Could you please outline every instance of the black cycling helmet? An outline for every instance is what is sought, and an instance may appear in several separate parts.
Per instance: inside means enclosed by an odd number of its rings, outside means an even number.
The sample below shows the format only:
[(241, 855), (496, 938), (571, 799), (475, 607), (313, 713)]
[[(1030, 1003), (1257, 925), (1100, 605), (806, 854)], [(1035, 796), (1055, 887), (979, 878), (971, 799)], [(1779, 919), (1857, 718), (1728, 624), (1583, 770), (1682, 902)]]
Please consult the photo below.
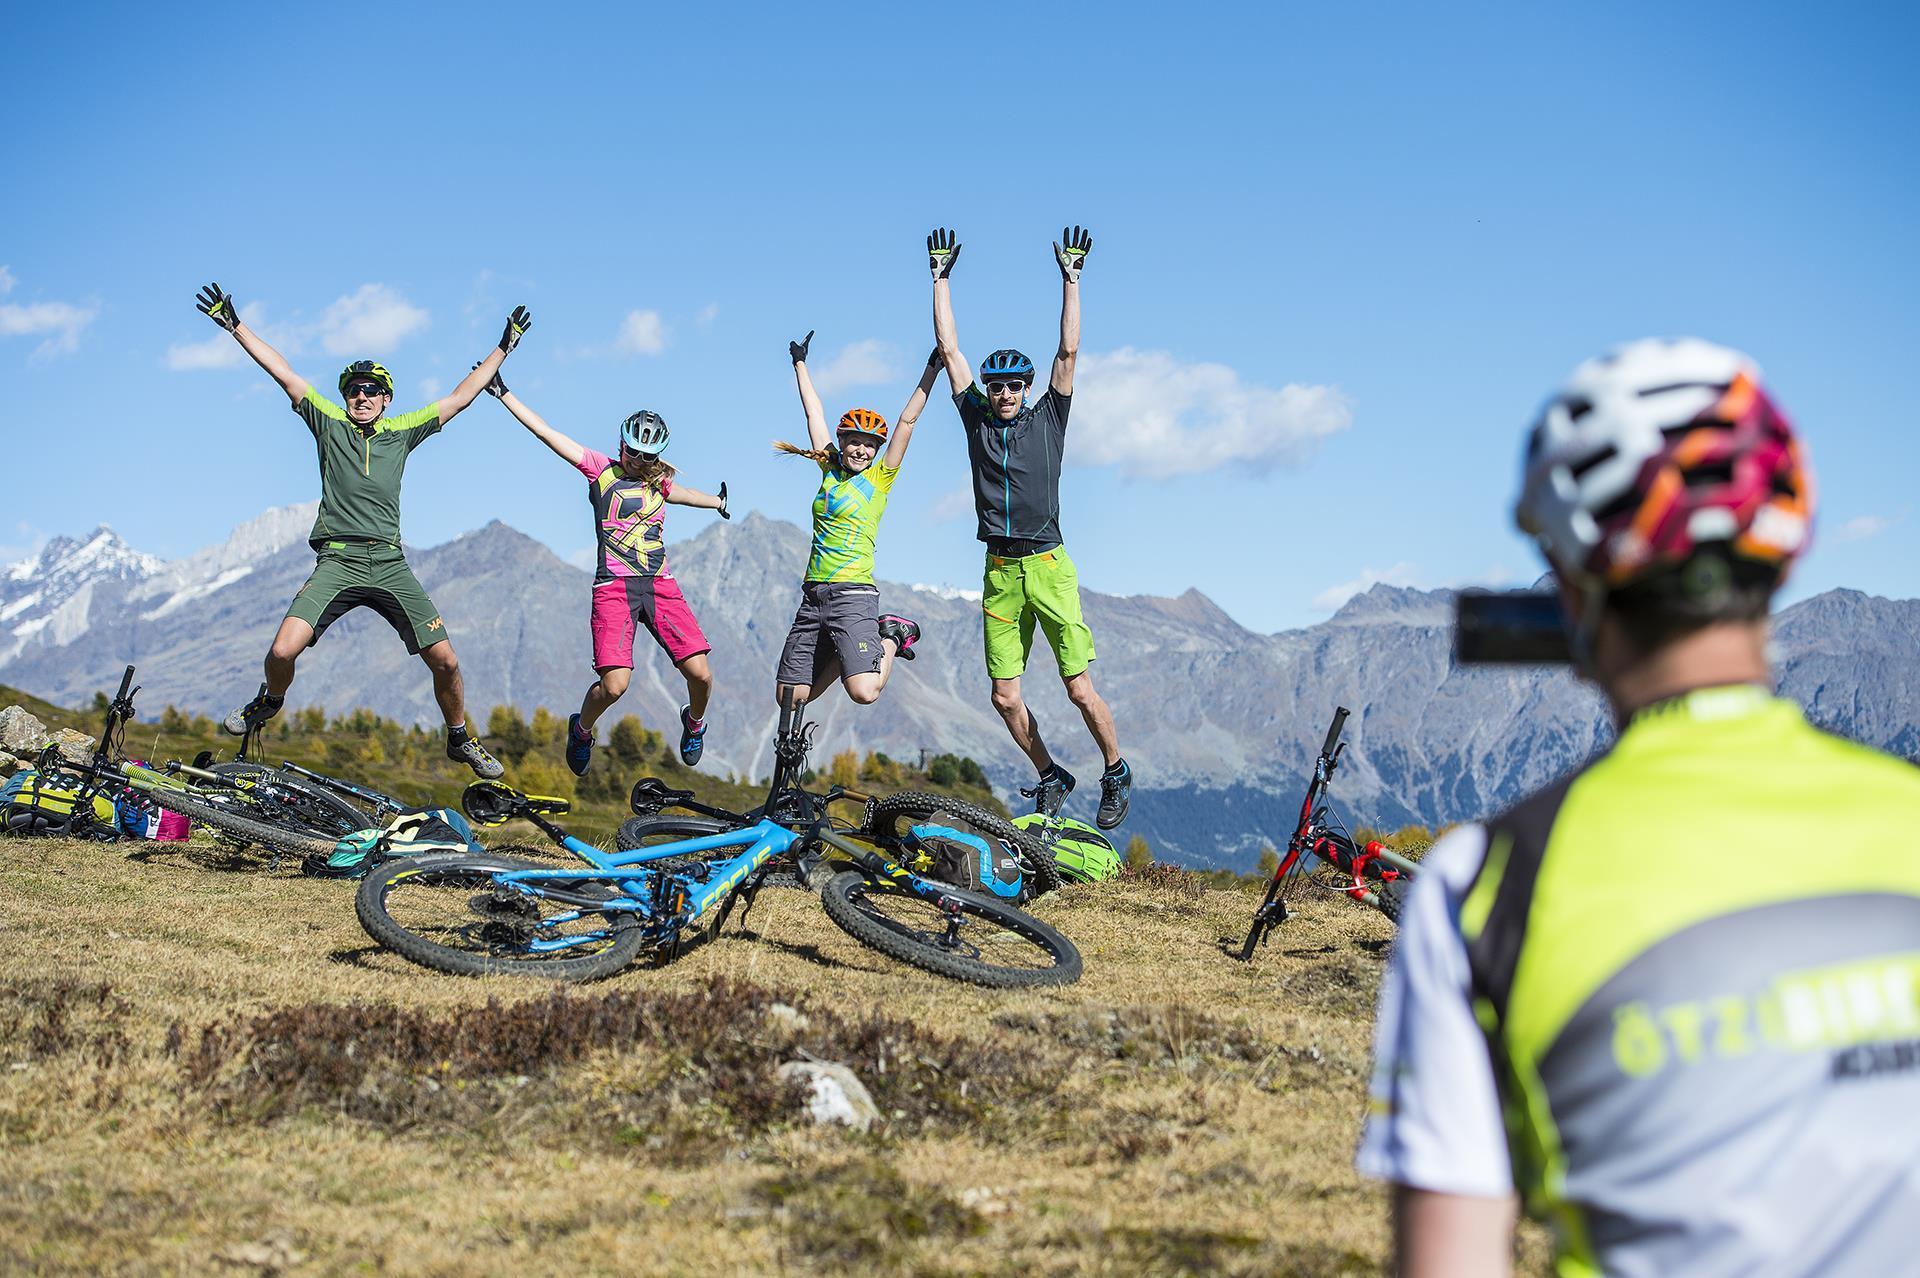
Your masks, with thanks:
[(993, 351), (981, 364), (979, 371), (982, 381), (1019, 379), (1031, 385), (1035, 375), (1035, 366), (1029, 358), (1017, 350), (1008, 348)]

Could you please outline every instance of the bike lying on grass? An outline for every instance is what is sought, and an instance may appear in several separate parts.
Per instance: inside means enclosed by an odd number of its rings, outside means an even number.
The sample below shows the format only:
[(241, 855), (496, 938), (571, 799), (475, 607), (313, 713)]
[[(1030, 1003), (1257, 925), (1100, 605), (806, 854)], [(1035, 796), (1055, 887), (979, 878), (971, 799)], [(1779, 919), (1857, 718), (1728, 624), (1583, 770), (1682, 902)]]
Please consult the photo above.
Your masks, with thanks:
[[(470, 785), (462, 802), (471, 818), (486, 825), (523, 817), (584, 863), (563, 869), (514, 856), (449, 854), (394, 860), (369, 872), (356, 894), (356, 912), (371, 937), (414, 963), (459, 975), (509, 973), (585, 981), (613, 975), (647, 950), (668, 961), (694, 940), (714, 937), (737, 903), (746, 912), (774, 866), (789, 866), (796, 881), (819, 889), (827, 915), (858, 942), (941, 976), (996, 987), (1060, 985), (1079, 979), (1083, 962), (1074, 944), (1052, 927), (1003, 901), (924, 877), (901, 864), (904, 839), (884, 823), (834, 827), (828, 809), (840, 801), (866, 803), (870, 813), (885, 805), (837, 786), (820, 795), (799, 786), (811, 735), (798, 707), (782, 707), (769, 799), (754, 814), (699, 807), (697, 817), (668, 817), (628, 837), (668, 839), (607, 853), (575, 838), (546, 818), (566, 811), (565, 800), (532, 798), (493, 782)], [(691, 796), (649, 779), (636, 786), (635, 809), (656, 819), (664, 807), (692, 805)]]
[(1312, 775), (1294, 832), (1237, 956), (1246, 961), (1274, 928), (1288, 919), (1286, 900), (1300, 879), (1376, 908), (1397, 924), (1400, 917), (1405, 887), (1411, 883), (1417, 865), (1373, 840), (1359, 847), (1330, 805), (1327, 791), (1347, 745), (1340, 740), (1349, 712), (1345, 707), (1337, 707)]

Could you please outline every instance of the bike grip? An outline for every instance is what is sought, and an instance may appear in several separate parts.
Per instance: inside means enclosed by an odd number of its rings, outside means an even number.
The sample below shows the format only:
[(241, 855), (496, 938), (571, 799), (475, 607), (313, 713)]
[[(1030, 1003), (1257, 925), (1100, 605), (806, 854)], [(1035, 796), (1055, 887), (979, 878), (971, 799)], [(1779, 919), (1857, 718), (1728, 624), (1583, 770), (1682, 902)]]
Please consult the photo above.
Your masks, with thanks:
[(127, 697), (129, 688), (135, 673), (135, 665), (129, 664), (126, 668), (115, 699), (123, 700)]
[(1348, 709), (1343, 707), (1337, 707), (1321, 752), (1323, 755), (1330, 754), (1333, 750), (1341, 735), (1344, 724), (1350, 713)]

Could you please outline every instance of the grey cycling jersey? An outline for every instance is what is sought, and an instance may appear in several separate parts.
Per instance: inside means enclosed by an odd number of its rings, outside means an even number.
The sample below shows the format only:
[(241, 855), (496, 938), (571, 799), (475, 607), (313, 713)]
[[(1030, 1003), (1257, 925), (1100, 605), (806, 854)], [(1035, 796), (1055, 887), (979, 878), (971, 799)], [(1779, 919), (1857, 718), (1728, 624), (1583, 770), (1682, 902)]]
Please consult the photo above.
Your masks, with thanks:
[(974, 480), (979, 539), (985, 542), (1021, 541), (1020, 554), (1042, 553), (1059, 545), (1059, 482), (1071, 397), (1049, 388), (1010, 422), (995, 417), (986, 394), (976, 381), (953, 397), (966, 433)]

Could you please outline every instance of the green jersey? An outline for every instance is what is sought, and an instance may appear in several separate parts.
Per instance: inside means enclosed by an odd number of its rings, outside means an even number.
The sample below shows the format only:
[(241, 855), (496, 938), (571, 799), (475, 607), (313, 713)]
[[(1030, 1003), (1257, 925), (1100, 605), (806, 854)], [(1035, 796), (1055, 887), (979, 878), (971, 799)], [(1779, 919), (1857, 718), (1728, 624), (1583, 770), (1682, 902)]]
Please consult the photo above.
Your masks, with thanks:
[(364, 539), (400, 546), (400, 490), (407, 457), (414, 448), (441, 429), (437, 404), (396, 415), (386, 415), (366, 430), (355, 425), (340, 406), (325, 398), (309, 385), (306, 395), (293, 407), (315, 438), (321, 477), (321, 503), (309, 540), (316, 546), (330, 539)]
[(872, 583), (874, 550), (878, 526), (898, 471), (876, 458), (866, 469), (854, 475), (832, 466), (823, 466), (822, 482), (813, 505), (813, 540), (806, 581)]

